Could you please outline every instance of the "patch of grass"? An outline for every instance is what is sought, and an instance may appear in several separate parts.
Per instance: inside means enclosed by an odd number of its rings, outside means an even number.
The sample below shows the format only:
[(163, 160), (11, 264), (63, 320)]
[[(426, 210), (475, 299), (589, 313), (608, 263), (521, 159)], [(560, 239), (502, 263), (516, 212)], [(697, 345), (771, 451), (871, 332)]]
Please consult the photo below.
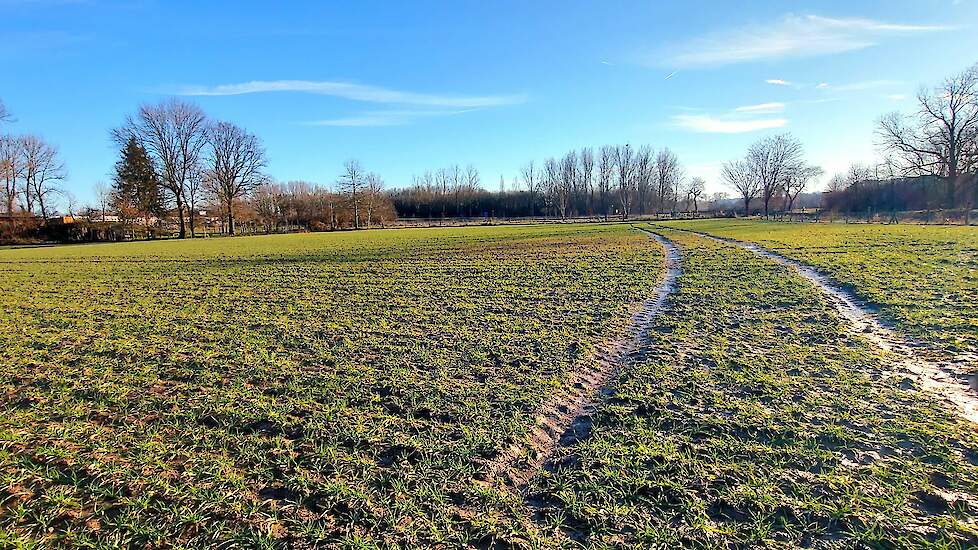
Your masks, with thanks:
[(889, 358), (849, 332), (816, 289), (792, 271), (737, 247), (654, 226), (681, 246), (684, 267), (668, 309), (657, 317), (648, 354), (623, 371), (612, 396), (596, 413), (591, 437), (578, 443), (549, 471), (538, 477), (531, 491), (533, 501), (541, 504), (543, 530), (567, 544), (584, 546), (713, 547), (973, 547), (978, 541), (975, 519), (978, 489), (978, 438), (972, 426), (954, 416), (951, 410), (900, 377), (885, 374)]
[(684, 272), (669, 307), (657, 316), (648, 352), (624, 369), (612, 395), (595, 413), (591, 434), (563, 451), (553, 470), (532, 481), (530, 499), (486, 478), (490, 462), (527, 435), (537, 407), (571, 379), (570, 372), (593, 365), (596, 346), (620, 332), (632, 306), (650, 297), (661, 276), (662, 252), (652, 239), (623, 225), (541, 226), (408, 230), (0, 250), (0, 535), (0, 546), (49, 547), (302, 547), (469, 546), (566, 547), (585, 546), (964, 547), (978, 545), (978, 433), (907, 380), (885, 373), (890, 358), (848, 332), (818, 291), (791, 271), (736, 247), (654, 225), (682, 246)]
[(978, 228), (959, 226), (889, 225), (867, 224), (797, 224), (743, 220), (699, 220), (684, 222), (669, 222), (662, 224), (757, 243), (788, 257), (814, 266), (874, 305), (902, 331), (923, 341), (939, 354), (945, 356), (965, 352), (978, 353)]
[(650, 238), (620, 225), (550, 226), (408, 230), (0, 250), (0, 463), (0, 546), (210, 546), (230, 543), (250, 547), (332, 544), (346, 546), (512, 544), (541, 539), (516, 493), (482, 482), (487, 462), (512, 443), (526, 437), (535, 407), (591, 360), (594, 346), (620, 329), (632, 305), (645, 299), (661, 276), (662, 252)]

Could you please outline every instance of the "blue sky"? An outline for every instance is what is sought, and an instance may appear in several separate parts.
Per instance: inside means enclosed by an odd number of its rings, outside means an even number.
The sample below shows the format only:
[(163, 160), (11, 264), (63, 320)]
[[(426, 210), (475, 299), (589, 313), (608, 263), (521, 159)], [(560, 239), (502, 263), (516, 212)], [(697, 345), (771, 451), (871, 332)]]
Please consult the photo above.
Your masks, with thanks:
[(108, 181), (116, 155), (107, 132), (140, 104), (179, 94), (201, 105), (209, 115), (241, 124), (264, 139), (273, 177), (332, 184), (347, 158), (356, 158), (395, 186), (410, 184), (411, 175), (453, 163), (476, 165), (489, 189), (515, 176), (523, 163), (582, 146), (625, 142), (673, 148), (691, 176), (705, 176), (709, 190), (721, 190), (717, 171), (721, 162), (739, 156), (754, 139), (787, 130), (803, 141), (811, 161), (833, 173), (853, 162), (874, 160), (874, 121), (887, 111), (911, 109), (916, 90), (978, 61), (978, 3), (973, 1), (797, 2), (423, 2), (287, 3), (247, 2), (227, 3), (75, 0), (0, 0), (0, 96), (18, 119), (8, 130), (37, 133), (60, 147), (70, 174), (66, 187), (82, 200), (90, 199), (95, 181)]

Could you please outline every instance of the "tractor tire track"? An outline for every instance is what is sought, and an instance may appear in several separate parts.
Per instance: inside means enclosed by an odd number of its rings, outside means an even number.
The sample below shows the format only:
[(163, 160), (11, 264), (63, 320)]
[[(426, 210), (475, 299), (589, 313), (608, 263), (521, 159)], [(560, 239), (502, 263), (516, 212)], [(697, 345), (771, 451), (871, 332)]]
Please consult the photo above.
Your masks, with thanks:
[(686, 229), (669, 228), (691, 233), (720, 242), (739, 247), (792, 269), (813, 284), (825, 295), (841, 316), (849, 322), (852, 331), (895, 357), (894, 370), (910, 376), (923, 388), (935, 394), (952, 405), (960, 416), (972, 422), (978, 423), (978, 393), (976, 387), (978, 380), (974, 375), (962, 375), (962, 367), (974, 361), (974, 357), (969, 354), (959, 356), (946, 361), (934, 361), (920, 356), (918, 350), (923, 346), (899, 334), (882, 322), (872, 309), (853, 293), (836, 284), (826, 275), (810, 265), (786, 257), (754, 243), (721, 237)]
[(545, 468), (557, 451), (587, 436), (591, 430), (591, 418), (599, 403), (612, 393), (611, 387), (624, 366), (641, 353), (648, 342), (647, 334), (657, 313), (663, 308), (674, 289), (680, 272), (680, 253), (678, 247), (668, 239), (647, 230), (636, 228), (657, 241), (665, 249), (665, 266), (663, 278), (650, 298), (632, 315), (625, 334), (600, 346), (596, 354), (596, 365), (576, 373), (565, 389), (554, 394), (538, 409), (528, 440), (514, 443), (489, 465), (487, 480), (501, 480), (522, 491), (533, 477)]

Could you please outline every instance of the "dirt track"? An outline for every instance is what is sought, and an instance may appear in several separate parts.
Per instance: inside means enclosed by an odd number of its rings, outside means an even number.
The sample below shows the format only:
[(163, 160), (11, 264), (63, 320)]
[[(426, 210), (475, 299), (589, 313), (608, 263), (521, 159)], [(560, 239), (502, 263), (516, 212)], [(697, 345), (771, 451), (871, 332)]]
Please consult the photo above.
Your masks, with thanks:
[(692, 233), (724, 243), (734, 245), (791, 268), (816, 286), (828, 299), (842, 317), (849, 321), (852, 331), (894, 356), (894, 371), (909, 376), (917, 381), (921, 387), (934, 393), (954, 406), (959, 415), (978, 424), (978, 394), (974, 387), (975, 377), (963, 374), (962, 366), (975, 360), (970, 356), (964, 356), (943, 362), (938, 362), (922, 357), (918, 351), (922, 346), (901, 335), (883, 323), (874, 312), (853, 293), (833, 283), (830, 278), (811, 266), (780, 255), (756, 244), (683, 229), (675, 229)]
[(664, 237), (639, 228), (665, 248), (666, 258), (664, 274), (654, 293), (632, 316), (626, 331), (620, 338), (607, 342), (599, 348), (595, 367), (576, 373), (566, 389), (555, 394), (539, 408), (528, 441), (515, 443), (489, 466), (490, 478), (501, 479), (521, 489), (546, 465), (561, 447), (566, 447), (590, 433), (592, 415), (598, 403), (611, 393), (611, 386), (624, 365), (639, 353), (647, 342), (647, 333), (655, 316), (663, 307), (675, 287), (680, 271), (680, 254), (677, 246)]

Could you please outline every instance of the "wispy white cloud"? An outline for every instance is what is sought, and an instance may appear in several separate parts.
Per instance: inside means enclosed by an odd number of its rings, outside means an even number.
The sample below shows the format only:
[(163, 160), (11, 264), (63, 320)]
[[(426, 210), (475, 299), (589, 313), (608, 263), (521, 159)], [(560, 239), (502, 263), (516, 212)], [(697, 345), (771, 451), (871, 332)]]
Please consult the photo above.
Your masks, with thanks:
[(733, 111), (741, 113), (764, 114), (782, 112), (785, 108), (785, 104), (780, 102), (770, 102), (753, 105), (736, 107)]
[(278, 80), (274, 81), (257, 81), (209, 86), (183, 86), (173, 91), (178, 95), (197, 96), (222, 96), (279, 92), (294, 92), (324, 95), (365, 102), (452, 108), (470, 108), (491, 107), (524, 103), (528, 98), (523, 94), (511, 95), (463, 96), (419, 93), (388, 89), (383, 87), (339, 81)]
[(906, 99), (907, 96), (904, 94), (889, 94), (885, 96), (888, 100), (899, 101)]
[(832, 18), (809, 15), (807, 18), (828, 28), (850, 29), (859, 32), (899, 33), (922, 32), (927, 32), (937, 30), (950, 30), (956, 27), (951, 26), (937, 25), (897, 24), (877, 21), (864, 18)]
[(888, 37), (950, 30), (954, 27), (942, 25), (924, 25), (891, 23), (862, 18), (834, 18), (811, 15), (787, 15), (777, 21), (768, 24), (748, 26), (704, 35), (658, 57), (672, 67), (694, 67), (715, 66), (769, 59), (777, 59), (834, 54), (871, 47)]
[(829, 87), (830, 86), (828, 83), (824, 82), (820, 82), (820, 83), (816, 85), (816, 89), (825, 89)]
[(697, 133), (714, 133), (731, 134), (751, 132), (766, 129), (779, 128), (787, 125), (788, 121), (784, 118), (735, 119), (716, 117), (708, 115), (677, 115), (673, 117), (673, 122), (680, 127)]
[(370, 111), (353, 116), (304, 122), (305, 125), (318, 126), (351, 127), (400, 126), (409, 124), (423, 118), (451, 116), (457, 115), (472, 111), (473, 109), (463, 110), (404, 110)]
[(768, 79), (764, 81), (769, 84), (775, 85), (786, 86), (790, 86), (791, 84), (790, 82), (782, 79)]
[(756, 104), (740, 106), (719, 114), (704, 113), (700, 110), (684, 109), (693, 113), (679, 114), (672, 116), (673, 125), (686, 130), (699, 133), (737, 134), (782, 127), (788, 125), (788, 120), (782, 116), (776, 116), (785, 111), (787, 104), (780, 102), (767, 102)]

